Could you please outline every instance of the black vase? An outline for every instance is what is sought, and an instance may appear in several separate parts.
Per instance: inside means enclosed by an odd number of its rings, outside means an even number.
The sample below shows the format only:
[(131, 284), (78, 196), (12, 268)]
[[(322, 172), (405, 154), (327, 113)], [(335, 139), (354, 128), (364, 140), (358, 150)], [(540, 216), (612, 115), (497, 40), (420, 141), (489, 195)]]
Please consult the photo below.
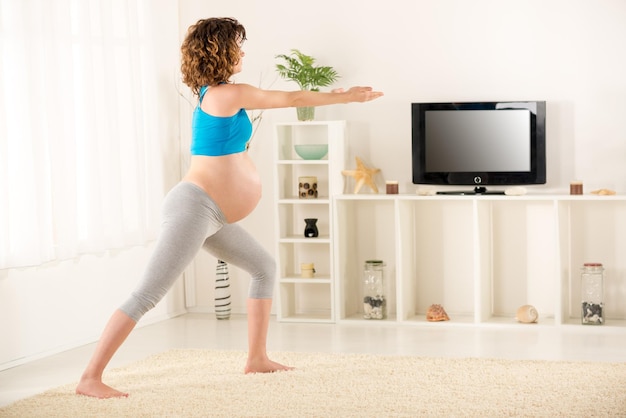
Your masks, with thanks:
[(305, 223), (306, 223), (304, 231), (304, 236), (308, 238), (318, 237), (319, 233), (317, 226), (316, 227), (317, 218), (306, 218), (308, 219), (304, 219)]

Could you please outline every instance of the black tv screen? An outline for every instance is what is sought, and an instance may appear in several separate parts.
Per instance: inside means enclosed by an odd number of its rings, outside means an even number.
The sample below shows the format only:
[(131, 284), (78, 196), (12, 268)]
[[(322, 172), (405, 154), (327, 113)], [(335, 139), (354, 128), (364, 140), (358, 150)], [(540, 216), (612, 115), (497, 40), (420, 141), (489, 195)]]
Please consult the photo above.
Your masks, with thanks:
[(412, 171), (414, 184), (454, 185), (473, 185), (475, 189), (462, 191), (457, 193), (501, 193), (501, 191), (488, 191), (486, 186), (514, 186), (546, 183), (545, 127), (546, 109), (545, 101), (516, 101), (508, 102), (412, 103)]

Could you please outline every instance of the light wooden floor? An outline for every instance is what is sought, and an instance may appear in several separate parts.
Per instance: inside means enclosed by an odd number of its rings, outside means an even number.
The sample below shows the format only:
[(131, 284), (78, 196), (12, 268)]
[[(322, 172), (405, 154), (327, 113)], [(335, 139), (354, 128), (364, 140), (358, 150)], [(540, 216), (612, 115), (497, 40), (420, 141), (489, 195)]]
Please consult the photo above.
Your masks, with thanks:
[[(604, 327), (521, 325), (513, 329), (499, 326), (418, 326), (380, 322), (327, 324), (280, 323), (273, 321), (270, 326), (268, 350), (273, 351), (365, 353), (377, 354), (446, 357), (473, 357), (581, 361), (626, 362), (626, 329)], [(112, 360), (110, 367), (118, 367), (172, 348), (194, 348), (247, 350), (246, 316), (236, 315), (229, 320), (217, 321), (212, 314), (187, 314), (172, 319), (136, 329)], [(50, 388), (77, 381), (94, 348), (94, 343), (0, 372), (0, 406), (44, 391)]]

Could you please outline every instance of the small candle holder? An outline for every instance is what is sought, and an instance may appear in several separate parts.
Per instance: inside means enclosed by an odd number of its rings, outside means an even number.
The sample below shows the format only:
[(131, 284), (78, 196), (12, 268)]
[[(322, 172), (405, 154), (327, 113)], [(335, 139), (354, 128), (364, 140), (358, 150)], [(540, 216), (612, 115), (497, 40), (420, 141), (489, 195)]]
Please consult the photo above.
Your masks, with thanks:
[(319, 232), (316, 224), (318, 219), (316, 218), (308, 218), (304, 219), (305, 222), (304, 237), (309, 238), (314, 238), (319, 236)]
[(386, 194), (398, 194), (399, 192), (399, 188), (398, 181), (386, 181)]
[(313, 278), (315, 273), (314, 263), (301, 263), (301, 278)]
[(303, 176), (298, 178), (298, 188), (299, 198), (304, 199), (314, 199), (318, 197), (318, 190), (317, 177), (313, 176)]
[(570, 195), (582, 195), (583, 193), (583, 183), (580, 181), (572, 181), (570, 184)]

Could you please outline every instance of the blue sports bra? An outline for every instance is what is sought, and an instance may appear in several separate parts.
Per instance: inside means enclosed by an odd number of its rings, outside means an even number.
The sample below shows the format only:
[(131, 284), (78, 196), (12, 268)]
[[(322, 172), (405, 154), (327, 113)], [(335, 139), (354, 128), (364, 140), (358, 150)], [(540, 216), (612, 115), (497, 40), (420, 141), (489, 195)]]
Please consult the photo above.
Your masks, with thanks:
[(252, 133), (252, 124), (249, 119), (247, 112), (242, 108), (235, 115), (227, 117), (221, 117), (209, 115), (201, 109), (201, 102), (209, 87), (205, 86), (200, 89), (199, 101), (197, 106), (194, 111), (192, 121), (192, 130), (191, 155), (216, 156), (220, 156), (242, 152), (247, 149), (247, 145)]

